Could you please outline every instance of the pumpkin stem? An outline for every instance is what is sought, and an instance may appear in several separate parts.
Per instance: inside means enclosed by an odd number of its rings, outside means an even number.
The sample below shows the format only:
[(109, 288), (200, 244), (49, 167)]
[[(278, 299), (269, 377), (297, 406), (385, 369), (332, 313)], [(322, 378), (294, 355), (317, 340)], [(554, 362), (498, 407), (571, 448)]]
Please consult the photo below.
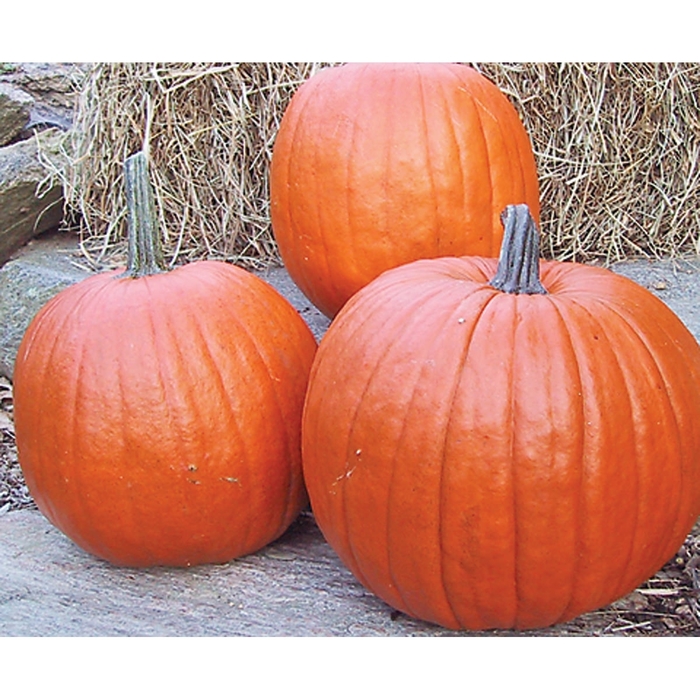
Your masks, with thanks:
[(128, 249), (127, 269), (122, 276), (135, 278), (164, 272), (168, 269), (163, 258), (158, 221), (155, 208), (155, 201), (148, 170), (148, 160), (144, 151), (140, 151), (125, 159), (124, 170), (127, 209)]
[(501, 215), (501, 220), (504, 225), (504, 235), (499, 258), (497, 272), (490, 282), (491, 286), (503, 292), (515, 294), (547, 294), (547, 290), (541, 284), (539, 276), (539, 231), (526, 203), (516, 205), (508, 205)]

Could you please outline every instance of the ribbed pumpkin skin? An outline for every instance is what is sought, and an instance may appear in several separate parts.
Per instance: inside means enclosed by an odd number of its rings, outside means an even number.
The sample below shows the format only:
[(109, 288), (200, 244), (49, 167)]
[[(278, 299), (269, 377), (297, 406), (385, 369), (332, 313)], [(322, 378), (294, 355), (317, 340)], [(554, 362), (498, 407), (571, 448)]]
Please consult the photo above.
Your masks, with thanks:
[(348, 64), (321, 70), (298, 89), (286, 109), (273, 149), (270, 179), (272, 228), (287, 270), (305, 295), (327, 316), (333, 317), (349, 297), (381, 272), (416, 259), (467, 255), (498, 256), (502, 234), (499, 215), (507, 203), (527, 202), (536, 221), (539, 217), (539, 196), (535, 162), (528, 137), (513, 106), (494, 84), (467, 66), (455, 64)]
[(331, 324), (314, 361), (304, 412), (302, 442), (305, 479), (315, 517), (326, 539), (359, 580), (385, 602), (410, 615), (454, 629), (531, 629), (563, 622), (617, 600), (656, 572), (678, 549), (700, 513), (700, 347), (678, 318), (647, 290), (609, 271), (571, 263), (541, 262), (541, 279), (549, 295), (507, 295), (488, 286), (498, 261), (479, 257), (416, 262), (383, 274), (354, 297)]
[(18, 353), (14, 377), (16, 436), (20, 462), (31, 494), (46, 517), (82, 548), (115, 564), (130, 566), (168, 565), (179, 566), (224, 562), (256, 550), (281, 535), (308, 501), (301, 474), (300, 429), (303, 400), (316, 342), (300, 316), (273, 288), (246, 271), (222, 262), (202, 261), (164, 273), (136, 279), (119, 277), (113, 272), (96, 275), (61, 292), (42, 309), (28, 328)]

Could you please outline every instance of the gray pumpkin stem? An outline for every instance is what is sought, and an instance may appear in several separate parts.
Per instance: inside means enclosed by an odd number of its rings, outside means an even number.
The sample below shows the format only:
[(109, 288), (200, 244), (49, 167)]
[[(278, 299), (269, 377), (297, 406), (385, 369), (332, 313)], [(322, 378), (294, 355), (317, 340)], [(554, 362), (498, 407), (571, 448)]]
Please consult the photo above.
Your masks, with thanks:
[(527, 204), (507, 205), (500, 217), (504, 225), (504, 233), (497, 271), (490, 283), (491, 286), (505, 293), (518, 294), (547, 294), (547, 290), (542, 285), (539, 276), (539, 231)]
[(168, 268), (164, 261), (161, 244), (160, 229), (156, 213), (154, 193), (150, 182), (147, 157), (144, 151), (140, 151), (125, 159), (124, 172), (127, 209), (128, 244), (127, 268), (123, 276), (135, 278), (166, 272)]

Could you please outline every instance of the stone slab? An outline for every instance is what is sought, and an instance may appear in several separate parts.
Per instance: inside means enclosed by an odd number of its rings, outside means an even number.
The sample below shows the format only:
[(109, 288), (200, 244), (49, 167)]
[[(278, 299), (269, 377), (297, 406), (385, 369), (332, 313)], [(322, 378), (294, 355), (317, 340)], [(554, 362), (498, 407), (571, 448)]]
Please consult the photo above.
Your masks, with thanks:
[(57, 149), (63, 133), (57, 129), (49, 129), (22, 141), (0, 148), (0, 265), (4, 264), (14, 253), (33, 237), (58, 226), (63, 218), (63, 188), (61, 184), (47, 180), (49, 173), (39, 159), (39, 149), (47, 153)]
[(22, 127), (22, 136), (29, 136), (33, 128), (43, 128), (50, 125), (66, 130), (71, 128), (79, 94), (89, 65), (77, 63), (32, 63), (8, 63), (0, 64), (0, 95), (4, 88), (14, 88), (29, 96), (32, 102), (25, 123)]
[(400, 615), (362, 587), (341, 563), (323, 538), (310, 513), (302, 514), (280, 539), (256, 553), (226, 564), (201, 566), (190, 569), (165, 568), (135, 569), (115, 567), (83, 552), (45, 520), (38, 511), (16, 511), (0, 516), (0, 636), (436, 636), (450, 636), (450, 631)]
[(77, 237), (73, 234), (53, 232), (33, 240), (26, 244), (16, 256), (0, 268), (0, 374), (12, 378), (14, 363), (19, 345), (28, 325), (41, 306), (61, 290), (87, 276), (90, 272), (77, 266), (75, 257), (78, 247)]
[(0, 146), (4, 146), (20, 134), (24, 129), (30, 118), (31, 111), (34, 105), (34, 99), (29, 93), (9, 83), (0, 82)]
[(649, 260), (628, 260), (611, 265), (612, 270), (633, 280), (650, 291), (667, 304), (700, 343), (700, 256), (691, 258), (678, 258), (655, 261)]

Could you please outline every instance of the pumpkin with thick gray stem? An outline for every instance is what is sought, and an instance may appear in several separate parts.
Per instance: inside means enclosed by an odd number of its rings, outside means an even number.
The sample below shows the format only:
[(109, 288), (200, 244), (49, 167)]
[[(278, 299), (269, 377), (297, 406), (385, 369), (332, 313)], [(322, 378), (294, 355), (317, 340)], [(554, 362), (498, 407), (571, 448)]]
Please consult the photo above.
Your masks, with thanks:
[(410, 615), (454, 629), (531, 629), (562, 622), (620, 599), (661, 568), (680, 547), (700, 513), (700, 347), (681, 321), (656, 297), (632, 281), (604, 269), (580, 264), (538, 261), (537, 229), (525, 205), (507, 208), (502, 259), (467, 257), (417, 261), (386, 272), (356, 294), (336, 317), (321, 342), (312, 370), (304, 412), (302, 446), (305, 478), (314, 514), (328, 542), (363, 584), (390, 605)]

